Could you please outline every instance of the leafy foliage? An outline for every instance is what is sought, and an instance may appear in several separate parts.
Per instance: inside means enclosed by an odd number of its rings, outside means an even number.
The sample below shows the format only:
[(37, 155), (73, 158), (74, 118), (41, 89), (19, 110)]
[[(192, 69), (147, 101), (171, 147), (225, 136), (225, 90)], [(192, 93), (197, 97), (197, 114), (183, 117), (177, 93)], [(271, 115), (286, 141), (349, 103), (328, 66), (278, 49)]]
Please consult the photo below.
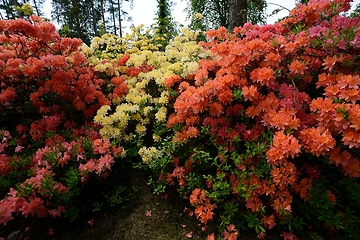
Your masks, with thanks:
[[(110, 173), (110, 169), (119, 174), (118, 164), (130, 163), (152, 170), (150, 181), (155, 193), (162, 193), (171, 187), (190, 202), (186, 213), (196, 217), (204, 229), (210, 221), (218, 220), (220, 232), (218, 238), (237, 239), (240, 229), (253, 228), (261, 240), (269, 229), (276, 229), (284, 239), (295, 239), (297, 235), (307, 232), (313, 237), (352, 239), (358, 235), (360, 187), (359, 139), (359, 66), (357, 62), (359, 50), (359, 17), (342, 15), (350, 8), (348, 1), (314, 1), (296, 6), (288, 17), (273, 25), (258, 26), (248, 23), (230, 33), (223, 27), (207, 32), (207, 41), (196, 43), (202, 33), (185, 30), (166, 45), (163, 51), (157, 46), (153, 32), (135, 28), (133, 33), (121, 38), (108, 34), (94, 38), (89, 47), (74, 39), (61, 38), (55, 31), (54, 26), (31, 16), (31, 22), (22, 19), (0, 22), (0, 62), (1, 78), (0, 109), (1, 120), (0, 168), (1, 182), (0, 221), (4, 225), (19, 214), (25, 217), (66, 216), (73, 220), (83, 211), (80, 200), (83, 195), (94, 211), (102, 210), (105, 200), (111, 205), (121, 204), (124, 187), (120, 184), (102, 196), (92, 193)], [(207, 239), (216, 239), (213, 232)]]
[(78, 39), (61, 38), (55, 30), (55, 26), (42, 20), (36, 16), (31, 16), (29, 21), (23, 19), (11, 20), (0, 20), (1, 84), (0, 103), (1, 129), (0, 133), (2, 140), (0, 144), (0, 172), (2, 180), (0, 187), (1, 196), (0, 209), (0, 222), (4, 226), (16, 216), (33, 217), (56, 217), (65, 216), (72, 220), (78, 219), (83, 207), (78, 201), (88, 191), (84, 185), (93, 179), (102, 179), (106, 177), (108, 171), (123, 152), (121, 147), (111, 145), (108, 139), (101, 139), (98, 133), (99, 126), (92, 123), (92, 118), (97, 109), (102, 105), (110, 102), (111, 98), (107, 98), (105, 85), (107, 80), (111, 79), (113, 75), (106, 75), (104, 80), (97, 76), (80, 50), (82, 42)]

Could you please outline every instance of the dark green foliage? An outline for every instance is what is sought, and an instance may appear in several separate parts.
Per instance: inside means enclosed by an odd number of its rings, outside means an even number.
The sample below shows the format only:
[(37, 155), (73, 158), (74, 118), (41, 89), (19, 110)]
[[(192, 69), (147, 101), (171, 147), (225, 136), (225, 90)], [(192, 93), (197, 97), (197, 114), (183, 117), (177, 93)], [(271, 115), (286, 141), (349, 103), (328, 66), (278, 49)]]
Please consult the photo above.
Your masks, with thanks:
[(132, 7), (133, 0), (102, 0), (98, 1), (94, 0), (52, 0), (52, 20), (58, 23), (61, 27), (59, 31), (60, 35), (64, 37), (74, 37), (82, 39), (86, 44), (90, 44), (91, 39), (95, 36), (105, 33), (109, 33), (122, 36), (122, 26), (121, 22), (125, 20), (130, 22), (131, 18), (128, 12), (124, 10), (124, 2), (128, 2), (131, 9)]
[(157, 0), (157, 6), (156, 19), (155, 17), (156, 22), (156, 26), (155, 26), (157, 38), (156, 43), (160, 45), (157, 46), (161, 49), (165, 49), (165, 47), (169, 41), (171, 39), (175, 36), (177, 35), (176, 26), (176, 25), (171, 15), (171, 7), (173, 6), (173, 2), (170, 0)]
[(5, 19), (9, 19), (22, 18), (28, 15), (18, 9), (24, 4), (30, 4), (33, 10), (33, 13), (39, 16), (43, 16), (45, 14), (40, 10), (44, 8), (43, 7), (45, 1), (43, 0), (35, 0), (29, 1), (23, 0), (17, 1), (19, 0), (2, 0), (0, 3), (0, 18)]

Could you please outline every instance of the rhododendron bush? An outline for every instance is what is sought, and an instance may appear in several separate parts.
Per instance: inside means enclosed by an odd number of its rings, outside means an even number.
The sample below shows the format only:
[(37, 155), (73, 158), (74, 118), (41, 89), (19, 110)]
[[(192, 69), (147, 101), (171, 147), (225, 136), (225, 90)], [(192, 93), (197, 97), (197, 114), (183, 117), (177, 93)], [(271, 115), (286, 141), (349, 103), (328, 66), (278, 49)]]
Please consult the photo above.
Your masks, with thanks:
[[(87, 182), (92, 179), (104, 179), (117, 158), (124, 154), (120, 146), (112, 146), (109, 140), (101, 137), (98, 132), (100, 126), (93, 123), (92, 118), (99, 107), (112, 101), (113, 95), (107, 96), (107, 85), (116, 75), (107, 74), (103, 80), (88, 64), (88, 60), (81, 51), (82, 42), (77, 39), (61, 38), (57, 33), (54, 25), (32, 15), (29, 21), (23, 19), (11, 20), (0, 20), (0, 119), (0, 199), (0, 224), (5, 225), (17, 216), (29, 217), (66, 216), (73, 220), (80, 215), (78, 198), (86, 187)], [(122, 85), (121, 80), (112, 85)]]
[[(194, 75), (198, 69), (198, 60), (209, 57), (210, 53), (197, 44), (196, 39), (201, 33), (183, 29), (182, 33), (169, 42), (164, 51), (160, 51), (153, 44), (156, 39), (142, 33), (142, 26), (135, 28), (133, 33), (119, 39), (113, 36), (104, 35), (100, 38), (95, 38), (90, 47), (82, 49), (89, 57), (89, 61), (98, 72), (115, 72), (126, 84), (128, 91), (126, 95), (112, 100), (112, 105), (103, 105), (97, 112), (93, 122), (103, 125), (99, 132), (104, 138), (109, 138), (122, 145), (130, 155), (140, 155), (144, 162), (149, 162), (152, 158), (165, 154), (165, 151), (157, 151), (156, 147), (171, 136), (165, 124), (169, 113), (173, 112), (174, 97), (170, 97), (175, 92), (165, 86), (165, 80), (178, 74), (184, 78), (190, 75)], [(132, 48), (125, 51), (130, 41)], [(116, 66), (120, 61), (124, 66)], [(119, 58), (112, 59), (115, 53)], [(100, 60), (104, 56), (107, 60)]]
[(177, 91), (173, 114), (169, 116), (167, 127), (175, 130), (176, 134), (172, 140), (171, 157), (166, 156), (153, 160), (155, 165), (167, 159), (169, 168), (161, 168), (159, 180), (178, 187), (182, 194), (190, 199), (190, 203), (194, 208), (193, 213), (204, 226), (211, 220), (219, 219), (224, 238), (231, 239), (228, 227), (233, 223), (238, 230), (244, 227), (254, 228), (262, 239), (268, 229), (280, 229), (285, 239), (307, 231), (315, 238), (317, 230), (328, 237), (353, 238), (359, 234), (359, 186), (360, 167), (358, 147), (360, 143), (359, 120), (360, 81), (358, 60), (360, 32), (360, 17), (350, 18), (343, 14), (350, 9), (349, 1), (311, 1), (306, 5), (300, 4), (282, 21), (273, 25), (258, 26), (248, 23), (230, 33), (224, 28), (207, 32), (208, 41), (200, 44), (206, 49), (210, 49), (215, 57), (199, 61), (199, 69), (193, 77), (183, 78), (174, 76), (165, 80), (166, 87)]
[[(359, 77), (360, 18), (346, 15), (350, 1), (330, 1), (320, 0), (298, 5), (291, 11), (290, 16), (275, 24), (260, 26), (248, 23), (230, 33), (224, 27), (207, 32), (207, 41), (197, 44), (200, 33), (185, 30), (165, 47), (156, 45), (157, 39), (148, 32), (142, 33), (141, 27), (133, 29), (133, 33), (121, 38), (106, 34), (95, 38), (89, 48), (78, 40), (59, 37), (52, 25), (32, 16), (31, 22), (24, 20), (0, 21), (0, 90), (0, 176), (0, 222), (4, 225), (17, 216), (78, 216), (75, 201), (81, 191), (91, 191), (87, 186), (92, 179), (99, 180), (111, 175), (117, 158), (125, 155), (138, 166), (137, 155), (144, 161), (140, 164), (151, 170), (153, 174), (149, 182), (157, 193), (163, 193), (168, 187), (175, 187), (182, 196), (189, 199), (188, 214), (197, 218), (204, 230), (211, 220), (219, 224), (220, 234), (224, 239), (236, 239), (244, 228), (253, 228), (262, 240), (270, 230), (276, 230), (285, 239), (294, 239), (304, 233), (315, 239), (319, 237), (349, 239), (359, 235), (360, 197), (360, 162)], [(215, 239), (216, 232), (207, 238)]]

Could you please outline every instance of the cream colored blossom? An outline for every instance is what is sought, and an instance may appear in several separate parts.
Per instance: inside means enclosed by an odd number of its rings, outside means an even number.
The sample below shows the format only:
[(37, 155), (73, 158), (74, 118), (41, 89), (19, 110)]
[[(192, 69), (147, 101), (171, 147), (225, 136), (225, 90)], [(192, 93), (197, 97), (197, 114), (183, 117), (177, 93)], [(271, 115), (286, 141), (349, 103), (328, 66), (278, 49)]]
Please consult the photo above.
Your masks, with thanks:
[(166, 107), (161, 107), (155, 115), (156, 120), (162, 122), (166, 120), (166, 115), (167, 111)]
[(143, 147), (139, 149), (138, 153), (142, 159), (144, 163), (148, 164), (151, 161), (162, 156), (162, 152), (154, 147), (148, 147), (150, 148), (144, 147)]
[[(110, 75), (120, 75), (124, 77), (129, 92), (125, 96), (112, 101), (112, 106), (101, 107), (94, 118), (94, 122), (104, 125), (100, 132), (101, 136), (109, 138), (116, 138), (119, 142), (128, 141), (134, 141), (134, 138), (141, 138), (154, 121), (165, 122), (167, 118), (167, 105), (169, 101), (169, 94), (164, 85), (166, 79), (175, 74), (178, 74), (185, 79), (188, 75), (196, 73), (198, 69), (198, 63), (200, 59), (211, 57), (211, 52), (202, 48), (196, 41), (196, 37), (202, 32), (196, 32), (184, 29), (181, 35), (176, 37), (165, 47), (165, 51), (158, 51), (158, 47), (154, 45), (154, 37), (149, 37), (153, 31), (148, 31), (147, 35), (140, 27), (134, 27), (132, 33), (127, 34), (121, 38), (108, 34), (103, 35), (101, 38), (95, 37), (88, 50), (84, 45), (83, 52), (94, 54), (88, 57), (90, 65), (95, 67), (96, 71)], [(137, 75), (131, 77), (126, 74), (128, 68), (133, 66), (139, 67), (144, 64), (152, 65), (153, 69), (146, 72), (141, 72)], [(142, 156), (144, 162), (149, 162), (158, 156), (156, 149), (149, 148), (145, 148), (138, 153)], [(119, 66), (115, 68), (117, 64), (117, 60), (127, 53), (131, 55), (125, 66)], [(154, 134), (153, 138), (155, 142), (161, 141), (161, 136)], [(153, 80), (156, 84), (154, 90)], [(115, 109), (112, 113), (109, 109)]]
[(201, 20), (203, 17), (204, 16), (200, 13), (195, 13), (195, 15), (194, 16), (196, 20)]
[(142, 134), (145, 133), (146, 129), (147, 128), (143, 125), (139, 123), (139, 124), (136, 125), (136, 131), (138, 134)]
[(144, 116), (148, 116), (148, 115), (153, 108), (154, 107), (148, 106), (146, 106), (143, 110)]
[(153, 135), (153, 140), (156, 142), (160, 142), (161, 140), (161, 136), (154, 134)]

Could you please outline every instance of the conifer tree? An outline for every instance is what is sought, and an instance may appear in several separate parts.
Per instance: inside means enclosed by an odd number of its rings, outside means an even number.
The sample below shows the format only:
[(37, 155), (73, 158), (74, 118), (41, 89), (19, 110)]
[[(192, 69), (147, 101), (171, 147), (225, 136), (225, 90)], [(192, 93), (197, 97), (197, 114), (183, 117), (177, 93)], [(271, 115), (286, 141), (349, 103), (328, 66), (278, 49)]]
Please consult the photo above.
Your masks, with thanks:
[(99, 35), (99, 34), (108, 33), (122, 36), (122, 21), (130, 21), (131, 19), (129, 14), (124, 8), (124, 2), (128, 3), (127, 7), (132, 8), (133, 0), (52, 0), (52, 20), (56, 21), (61, 27), (59, 31), (60, 34), (65, 37), (76, 37), (82, 39), (87, 44), (89, 44), (92, 38)]
[(157, 44), (161, 45), (160, 49), (161, 48), (164, 48), (167, 44), (169, 40), (173, 38), (177, 33), (176, 28), (176, 24), (172, 18), (171, 9), (174, 3), (172, 1), (168, 0), (157, 0), (157, 6), (156, 19), (155, 17), (156, 22), (156, 26), (155, 26), (157, 37), (158, 37)]

